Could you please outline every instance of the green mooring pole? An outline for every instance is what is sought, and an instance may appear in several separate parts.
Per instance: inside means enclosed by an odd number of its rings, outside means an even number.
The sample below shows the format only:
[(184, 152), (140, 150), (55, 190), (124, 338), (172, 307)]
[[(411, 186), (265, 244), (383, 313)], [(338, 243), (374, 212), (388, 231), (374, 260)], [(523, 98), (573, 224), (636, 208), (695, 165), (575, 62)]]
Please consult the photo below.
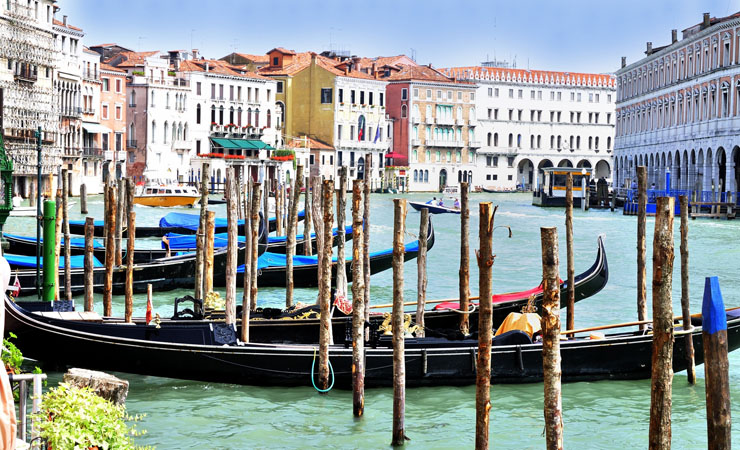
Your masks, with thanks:
[(56, 238), (55, 233), (56, 229), (55, 224), (56, 202), (48, 200), (44, 202), (43, 251), (43, 300), (53, 302), (55, 297), (56, 273), (54, 266), (55, 260), (55, 246)]

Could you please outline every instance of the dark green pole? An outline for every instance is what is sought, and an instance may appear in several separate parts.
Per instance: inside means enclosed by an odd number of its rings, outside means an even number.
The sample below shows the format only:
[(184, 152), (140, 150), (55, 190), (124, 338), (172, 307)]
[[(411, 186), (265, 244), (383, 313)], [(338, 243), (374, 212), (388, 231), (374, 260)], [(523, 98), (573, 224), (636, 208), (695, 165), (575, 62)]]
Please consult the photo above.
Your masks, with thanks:
[(55, 246), (56, 238), (55, 233), (56, 231), (55, 226), (56, 202), (51, 200), (44, 201), (44, 214), (43, 218), (44, 222), (43, 255), (43, 274), (44, 278), (43, 287), (43, 301), (53, 301), (55, 296), (56, 277), (55, 262)]
[(42, 157), (42, 128), (39, 126), (36, 133), (37, 143), (37, 184), (36, 188), (37, 202), (37, 233), (36, 264), (36, 287), (38, 300), (41, 300), (42, 296), (41, 287), (40, 265), (41, 246), (40, 248), (41, 226), (43, 218), (41, 207), (41, 179)]

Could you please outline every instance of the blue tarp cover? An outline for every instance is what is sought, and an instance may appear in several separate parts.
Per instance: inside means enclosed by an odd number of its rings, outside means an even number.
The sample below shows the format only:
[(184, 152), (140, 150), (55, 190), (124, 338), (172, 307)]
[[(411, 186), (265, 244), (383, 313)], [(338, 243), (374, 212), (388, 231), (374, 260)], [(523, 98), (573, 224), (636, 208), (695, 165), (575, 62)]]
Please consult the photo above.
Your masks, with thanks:
[[(8, 254), (3, 255), (10, 265), (16, 267), (29, 267), (36, 268), (36, 256), (27, 256)], [(73, 255), (71, 258), (71, 268), (84, 268), (84, 255)], [(93, 257), (93, 267), (104, 267), (102, 263), (97, 258)], [(59, 268), (64, 269), (64, 256), (59, 256)], [(43, 258), (40, 258), (41, 264), (43, 267)]]
[[(171, 212), (160, 219), (159, 226), (162, 227), (180, 227), (193, 230), (197, 230), (199, 223), (199, 215), (187, 213)], [(227, 226), (227, 218), (215, 218), (215, 228), (222, 228)], [(243, 227), (244, 223), (244, 220), (238, 220), (238, 226)], [(298, 217), (304, 217), (304, 211), (299, 211)], [(274, 221), (274, 217), (269, 220)]]
[[(171, 250), (188, 249), (192, 249), (196, 247), (196, 236), (192, 235), (186, 235), (174, 233), (167, 233), (166, 236), (169, 240)], [(214, 248), (219, 248), (226, 247), (228, 242), (227, 233), (214, 233)], [(277, 236), (268, 238), (268, 243), (281, 243), (286, 242), (287, 238), (286, 236)], [(296, 236), (296, 241), (299, 242), (303, 240), (303, 234), (301, 234)], [(244, 236), (238, 236), (238, 243), (244, 243), (245, 239)], [(352, 232), (352, 226), (347, 226), (345, 230), (347, 234)], [(337, 228), (333, 228), (333, 235), (337, 236)], [(315, 238), (315, 233), (311, 233), (311, 239)], [(162, 244), (162, 248), (166, 248), (163, 242)]]
[[(258, 257), (258, 270), (270, 267), (286, 267), (286, 255), (267, 252)], [(293, 257), (293, 263), (294, 267), (310, 265), (316, 265), (318, 262), (318, 256), (303, 256), (297, 255)], [(418, 252), (419, 245), (417, 240), (405, 246), (405, 252)], [(370, 258), (392, 254), (392, 249), (386, 249), (384, 250), (370, 253)], [(240, 265), (237, 269), (238, 273), (244, 273), (244, 265)], [(333, 257), (331, 262), (336, 263), (337, 258)], [(352, 262), (352, 257), (346, 259), (346, 262)]]
[[(5, 233), (5, 237), (6, 236), (19, 240), (21, 240), (35, 244), (36, 242), (36, 237), (25, 236), (10, 234)], [(85, 239), (80, 237), (81, 238), (71, 238), (70, 243), (71, 247), (77, 247), (84, 248), (85, 244)], [(93, 244), (94, 248), (104, 248), (104, 246), (101, 242), (97, 240), (93, 240)], [(61, 240), (61, 245), (64, 246), (64, 237)], [(41, 243), (43, 243), (43, 239), (41, 239)]]
[[(85, 220), (69, 220), (69, 224), (72, 225), (79, 225), (84, 226), (85, 224)], [(94, 222), (94, 226), (104, 226), (104, 221), (102, 220), (95, 220)]]

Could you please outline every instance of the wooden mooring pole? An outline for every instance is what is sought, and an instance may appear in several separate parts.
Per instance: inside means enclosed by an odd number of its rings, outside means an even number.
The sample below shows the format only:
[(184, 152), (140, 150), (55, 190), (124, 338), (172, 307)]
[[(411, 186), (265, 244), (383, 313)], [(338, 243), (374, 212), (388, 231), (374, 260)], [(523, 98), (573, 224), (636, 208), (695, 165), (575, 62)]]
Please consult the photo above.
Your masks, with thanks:
[(115, 236), (115, 265), (118, 266), (122, 265), (122, 242), (123, 226), (125, 215), (125, 187), (124, 180), (120, 179), (117, 182), (117, 187), (118, 193), (117, 200), (118, 202), (116, 210), (117, 215), (116, 219)]
[[(311, 178), (312, 192), (311, 214), (316, 238), (317, 260), (319, 267), (323, 267), (322, 264), (324, 254), (322, 250), (324, 247), (324, 231), (323, 205), (323, 190), (321, 179), (318, 175)], [(318, 274), (319, 287), (322, 282), (323, 271), (319, 269)], [(327, 225), (331, 228), (332, 224)]]
[(477, 253), (477, 262), (479, 269), (479, 314), (478, 321), (479, 336), (478, 357), (476, 363), (476, 423), (475, 448), (480, 450), (489, 448), (489, 431), (491, 402), (490, 397), (491, 367), (491, 341), (493, 336), (492, 321), (492, 268), (494, 261), (492, 250), (495, 209), (490, 202), (479, 203), (479, 249)]
[[(348, 291), (347, 286), (347, 280), (345, 258), (345, 222), (346, 202), (347, 180), (347, 167), (342, 165), (339, 169), (339, 188), (337, 192), (336, 217), (337, 223), (337, 253), (336, 276), (335, 287), (338, 296), (347, 296)], [(331, 233), (329, 238), (332, 239)]]
[[(459, 299), (460, 310), (466, 312), (469, 308), (469, 298), (470, 294), (469, 283), (469, 225), (468, 186), (468, 182), (461, 182), (460, 187), (460, 202), (461, 236), (460, 257), (459, 280)], [(459, 329), (463, 336), (469, 335), (469, 314), (463, 313), (460, 314)]]
[(85, 224), (85, 250), (84, 267), (85, 271), (84, 284), (85, 288), (84, 299), (84, 310), (87, 312), (94, 311), (93, 271), (94, 231), (94, 219), (91, 217), (86, 217)]
[[(646, 286), (646, 216), (647, 194), (647, 179), (645, 166), (637, 166), (638, 186), (638, 207), (637, 230), (637, 311), (638, 321), (644, 321), (647, 317)], [(642, 324), (639, 330), (645, 330), (647, 326)]]
[(86, 185), (87, 184), (83, 183), (80, 186), (80, 213), (82, 214), (86, 214), (88, 213), (87, 202), (87, 192)]
[(392, 446), (403, 446), (407, 438), (405, 432), (405, 379), (406, 375), (405, 362), (403, 289), (404, 285), (404, 270), (403, 266), (405, 250), (404, 241), (407, 204), (405, 199), (394, 199), (394, 222), (393, 255), (392, 265), (393, 271), (393, 304), (391, 321), (392, 325), (393, 361), (393, 411)]
[(116, 214), (117, 203), (116, 200), (117, 192), (115, 188), (111, 185), (108, 190), (108, 196), (107, 194), (108, 204), (107, 227), (105, 262), (106, 274), (104, 283), (103, 304), (104, 316), (112, 316), (112, 295), (113, 273), (115, 260)]
[(655, 227), (653, 245), (653, 279), (652, 283), (653, 323), (651, 402), (649, 436), (649, 449), (671, 449), (671, 404), (673, 371), (672, 364), (674, 338), (672, 300), (672, 278), (674, 254), (673, 231), (674, 197), (659, 197), (656, 202)]
[[(566, 180), (566, 206), (565, 215), (567, 258), (567, 316), (566, 325), (567, 329), (575, 329), (575, 285), (574, 261), (573, 238), (573, 178), (572, 173), (568, 172)], [(568, 336), (573, 338), (573, 335)]]
[[(370, 286), (370, 264), (369, 259), (370, 221), (370, 199), (371, 195), (370, 182), (364, 183), (363, 208), (363, 215), (364, 219), (363, 228), (363, 251), (364, 265), (363, 270), (365, 291), (364, 295), (365, 309), (365, 320), (369, 322)], [(372, 167), (372, 153), (366, 153), (366, 167)], [(366, 171), (366, 177), (370, 178), (370, 172)]]
[(290, 194), (287, 230), (286, 265), (286, 295), (285, 304), (287, 309), (293, 306), (294, 287), (293, 258), (296, 252), (296, 234), (298, 209), (300, 202), (300, 195), (303, 182), (303, 165), (298, 165)]
[(71, 276), (71, 239), (69, 225), (69, 214), (68, 210), (69, 204), (68, 198), (71, 185), (71, 174), (66, 168), (62, 172), (62, 180), (63, 184), (62, 191), (63, 198), (62, 199), (63, 226), (64, 234), (64, 276), (65, 300), (72, 301)]
[(236, 193), (237, 187), (235, 172), (234, 167), (229, 167), (226, 172), (226, 181), (227, 221), (227, 243), (226, 266), (225, 281), (226, 279), (225, 306), (225, 323), (229, 325), (236, 325), (236, 280), (238, 241), (238, 228), (237, 197)]
[(708, 449), (715, 450), (731, 449), (731, 411), (726, 313), (717, 277), (706, 277), (702, 311), (703, 322), (702, 331), (702, 338), (704, 353), (705, 384), (708, 442)]
[[(681, 239), (680, 246), (681, 268), (681, 302), (683, 325), (684, 330), (692, 330), (690, 308), (689, 275), (688, 225), (689, 217), (688, 197), (683, 195), (679, 196), (680, 210), (680, 235)], [(687, 376), (689, 384), (695, 384), (696, 380), (693, 341), (691, 333), (687, 333), (684, 337), (687, 362)]]
[(58, 188), (56, 192), (54, 229), (55, 231), (54, 236), (55, 240), (54, 245), (54, 263), (52, 269), (54, 271), (55, 289), (54, 301), (60, 299), (61, 282), (59, 284), (60, 264), (62, 252), (61, 246), (62, 242), (63, 206), (63, 192), (62, 188)]
[(242, 342), (249, 343), (249, 324), (251, 308), (250, 306), (252, 251), (251, 212), (252, 208), (251, 204), (253, 196), (251, 195), (252, 179), (248, 174), (248, 181), (245, 186), (244, 196), (244, 235), (245, 237), (243, 283), (243, 292), (241, 318), (241, 331), (240, 338)]
[(352, 377), (353, 399), (353, 415), (360, 418), (364, 412), (364, 379), (365, 369), (364, 326), (365, 322), (364, 303), (363, 249), (362, 210), (362, 188), (363, 182), (359, 180), (354, 180), (352, 194), (352, 231), (353, 235), (352, 250), (352, 300), (353, 305), (352, 316)]
[[(251, 254), (250, 267), (251, 271), (250, 280), (250, 310), (255, 311), (257, 307), (257, 300), (258, 288), (257, 283), (258, 239), (260, 215), (259, 217), (260, 205), (261, 183), (253, 183), (252, 188), (251, 226)], [(269, 226), (266, 222), (265, 226)]]
[[(419, 246), (417, 261), (417, 297), (416, 324), (420, 327), (416, 337), (425, 337), (424, 315), (426, 303), (426, 292), (428, 279), (427, 276), (427, 240), (429, 221), (429, 211), (426, 207), (420, 210), (420, 226), (418, 238)], [(460, 314), (463, 316), (467, 316), (467, 314)]]
[(204, 263), (204, 297), (213, 291), (214, 255), (215, 223), (215, 211), (208, 211), (206, 219), (206, 231), (204, 245), (205, 260)]
[[(331, 230), (334, 219), (333, 214), (333, 180), (325, 180), (322, 187), (323, 207), (323, 226), (321, 231), (323, 235), (322, 245), (319, 249), (319, 283), (320, 323), (318, 383), (319, 389), (323, 391), (328, 389), (330, 380), (329, 357), (329, 347), (331, 340), (331, 318), (330, 314), (331, 302), (331, 270), (332, 248)], [(321, 180), (316, 176), (314, 185)], [(320, 232), (317, 228), (317, 237)], [(318, 218), (315, 214), (314, 219)]]
[(126, 273), (125, 296), (125, 322), (132, 323), (133, 309), (133, 283), (134, 261), (135, 224), (136, 218), (136, 213), (128, 207), (129, 210), (128, 215), (127, 240), (126, 261)]
[(210, 166), (209, 163), (203, 163), (202, 170), (200, 192), (201, 192), (199, 225), (196, 237), (196, 257), (195, 286), (194, 295), (196, 299), (205, 299), (205, 294), (203, 291), (203, 287), (205, 252), (205, 236), (208, 201), (209, 186), (208, 186)]
[(542, 330), (543, 344), (542, 348), (544, 393), (544, 409), (546, 440), (546, 449), (551, 450), (563, 449), (563, 419), (561, 385), (560, 326), (560, 301), (558, 245), (557, 228), (553, 227), (542, 227), (541, 232), (542, 258), (543, 275)]
[(311, 236), (312, 214), (312, 201), (311, 199), (314, 194), (312, 191), (311, 177), (305, 185), (304, 208), (304, 218), (303, 222), (304, 230), (304, 255), (309, 256), (313, 255), (313, 249)]

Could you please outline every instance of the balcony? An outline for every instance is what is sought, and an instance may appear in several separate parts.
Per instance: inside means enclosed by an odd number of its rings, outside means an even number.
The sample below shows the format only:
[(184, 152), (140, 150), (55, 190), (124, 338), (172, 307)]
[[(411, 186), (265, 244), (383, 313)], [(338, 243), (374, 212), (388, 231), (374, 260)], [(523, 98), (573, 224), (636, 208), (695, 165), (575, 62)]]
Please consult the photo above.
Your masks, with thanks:
[(412, 118), (412, 122), (415, 124), (418, 124), (422, 122), (421, 118), (417, 116), (413, 116)]
[(84, 70), (83, 73), (84, 78), (90, 80), (99, 80), (100, 78), (99, 73), (98, 71), (90, 70)]
[(435, 123), (439, 125), (448, 125), (450, 126), (455, 125), (455, 120), (452, 118), (442, 118), (439, 117), (435, 118)]
[(420, 146), (424, 144), (424, 141), (420, 139), (412, 139), (411, 144), (412, 142), (412, 146)]
[(61, 109), (61, 114), (63, 117), (80, 118), (82, 114), (82, 108), (78, 107), (67, 107)]
[(426, 147), (443, 147), (448, 148), (461, 147), (465, 146), (463, 141), (454, 141), (434, 140), (426, 140)]
[(482, 145), (480, 141), (469, 141), (469, 145), (467, 145), (471, 148), (478, 148), (482, 147)]
[(102, 148), (94, 147), (83, 147), (82, 151), (83, 149), (82, 155), (84, 158), (95, 159), (102, 159), (103, 157), (103, 152)]
[(21, 70), (13, 76), (16, 81), (28, 83), (34, 83), (38, 80), (37, 72), (28, 69)]
[(105, 151), (104, 152), (105, 160), (108, 161), (125, 161), (126, 157), (126, 152), (125, 152), (121, 150), (118, 151), (114, 150), (107, 150)]
[(92, 108), (83, 108), (82, 112), (86, 115), (95, 115), (96, 113), (96, 109)]
[(130, 149), (134, 149), (138, 148), (137, 141), (138, 140), (128, 140), (126, 141), (127, 145), (127, 148)]

